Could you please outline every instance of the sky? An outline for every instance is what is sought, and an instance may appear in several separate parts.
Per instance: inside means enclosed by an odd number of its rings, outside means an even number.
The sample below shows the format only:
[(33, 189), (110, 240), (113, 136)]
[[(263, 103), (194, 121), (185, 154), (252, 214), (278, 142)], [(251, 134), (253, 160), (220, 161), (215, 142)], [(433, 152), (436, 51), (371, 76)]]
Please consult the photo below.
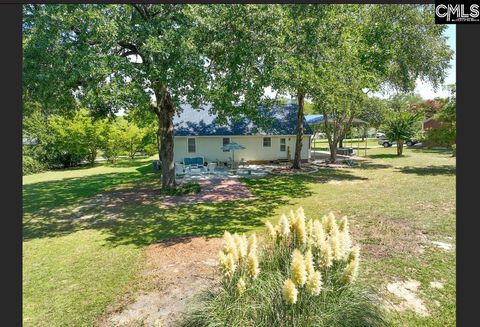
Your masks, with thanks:
[[(448, 25), (448, 27), (443, 34), (448, 37), (447, 44), (455, 53), (451, 61), (450, 62), (451, 66), (448, 72), (447, 77), (445, 81), (445, 85), (456, 83), (456, 25)], [(422, 81), (417, 81), (417, 86), (415, 90), (418, 93), (425, 99), (432, 99), (436, 97), (448, 97), (448, 90), (433, 90), (432, 86), (426, 83), (420, 82)]]

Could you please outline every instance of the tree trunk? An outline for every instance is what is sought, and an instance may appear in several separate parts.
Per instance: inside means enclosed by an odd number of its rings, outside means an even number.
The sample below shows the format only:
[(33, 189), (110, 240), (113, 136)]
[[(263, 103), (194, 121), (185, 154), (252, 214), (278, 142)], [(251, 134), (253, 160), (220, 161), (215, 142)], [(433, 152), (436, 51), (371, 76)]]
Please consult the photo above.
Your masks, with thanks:
[(397, 155), (400, 156), (403, 154), (403, 140), (397, 140)]
[(175, 188), (176, 184), (175, 178), (174, 155), (173, 121), (173, 117), (175, 110), (169, 93), (165, 86), (161, 86), (156, 93), (157, 103), (157, 108), (156, 112), (159, 122), (159, 126), (160, 146), (159, 155), (161, 163), (162, 173), (162, 181), (161, 179), (162, 190), (165, 190)]
[(297, 122), (296, 129), (296, 142), (294, 159), (292, 169), (300, 169), (301, 167), (300, 162), (301, 164), (301, 157), (302, 143), (304, 128), (304, 101), (305, 95), (300, 91), (297, 96), (298, 102)]
[(339, 141), (339, 147), (342, 148), (343, 148), (343, 142), (344, 138), (341, 138)]
[(337, 149), (337, 143), (335, 142), (331, 142), (333, 143), (329, 144), (330, 148), (330, 161), (331, 163), (335, 163), (336, 159)]
[(97, 153), (96, 149), (92, 149), (89, 156), (89, 163), (92, 165), (96, 164), (95, 163), (96, 155), (96, 151)]
[(158, 156), (159, 160), (161, 160), (160, 149), (160, 125), (157, 131), (156, 137), (157, 145)]

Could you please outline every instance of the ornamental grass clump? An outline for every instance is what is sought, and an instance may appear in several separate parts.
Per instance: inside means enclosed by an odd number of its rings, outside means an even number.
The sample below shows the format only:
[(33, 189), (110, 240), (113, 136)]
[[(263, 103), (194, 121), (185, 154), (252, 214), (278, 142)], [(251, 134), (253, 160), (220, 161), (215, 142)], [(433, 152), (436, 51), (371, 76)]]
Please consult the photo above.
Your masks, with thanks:
[(219, 255), (221, 279), (220, 288), (206, 291), (191, 310), (182, 326), (332, 326), (349, 327), (386, 326), (378, 299), (359, 278), (360, 268), (360, 248), (351, 241), (348, 218), (337, 221), (333, 213), (329, 213), (321, 219), (308, 219), (301, 207), (287, 215), (281, 215), (277, 226), (267, 222), (265, 233), (259, 239), (254, 233), (249, 236), (224, 232), (224, 245)]

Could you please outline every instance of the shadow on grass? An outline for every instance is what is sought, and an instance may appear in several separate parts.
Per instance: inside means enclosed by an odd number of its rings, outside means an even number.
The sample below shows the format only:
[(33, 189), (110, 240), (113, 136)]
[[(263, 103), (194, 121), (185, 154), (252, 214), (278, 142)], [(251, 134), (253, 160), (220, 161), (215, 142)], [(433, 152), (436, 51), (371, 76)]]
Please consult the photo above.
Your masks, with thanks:
[(452, 152), (452, 150), (447, 148), (434, 148), (436, 149), (428, 148), (411, 148), (412, 152), (421, 153), (427, 153), (446, 154), (451, 154)]
[(386, 164), (382, 164), (376, 163), (369, 161), (359, 161), (361, 170), (362, 169), (368, 170), (377, 169), (385, 169), (393, 167), (391, 166), (393, 165)]
[(68, 178), (60, 180), (34, 183), (23, 185), (23, 209), (24, 213), (32, 213), (51, 209), (56, 207), (73, 205), (96, 194), (122, 184), (137, 183), (158, 179), (159, 175), (154, 173), (150, 165), (137, 168), (138, 172), (124, 173), (112, 173), (81, 177)]
[[(65, 235), (79, 230), (90, 229), (100, 230), (108, 235), (107, 240), (111, 246), (126, 244), (144, 246), (160, 241), (179, 237), (198, 236), (214, 237), (222, 235), (225, 229), (235, 232), (245, 232), (262, 226), (265, 218), (281, 205), (289, 205), (293, 199), (307, 197), (312, 194), (310, 187), (311, 183), (323, 183), (334, 180), (366, 179), (351, 175), (346, 171), (330, 169), (323, 169), (312, 175), (278, 176), (263, 178), (241, 179), (248, 186), (256, 198), (230, 201), (209, 202), (197, 204), (189, 204), (171, 207), (163, 207), (161, 197), (154, 195), (140, 202), (121, 201), (112, 203), (103, 201), (101, 192), (125, 182), (135, 182), (134, 186), (128, 186), (126, 190), (137, 189), (139, 185), (158, 188), (158, 184), (146, 178), (156, 177), (154, 173), (148, 174), (129, 173), (104, 175), (100, 177), (89, 177), (53, 182), (37, 183), (34, 188), (25, 190), (24, 203), (25, 213), (23, 233), (24, 240)], [(59, 210), (73, 202), (80, 207), (75, 210)]]
[(400, 158), (404, 158), (408, 156), (404, 154), (401, 156), (399, 156), (395, 154), (371, 154), (373, 155), (369, 155), (366, 157), (373, 159), (387, 159)]
[(453, 165), (445, 165), (441, 166), (437, 166), (415, 167), (407, 167), (397, 168), (400, 172), (410, 174), (415, 174), (420, 176), (431, 175), (435, 176), (438, 175), (455, 175), (456, 173), (456, 167)]

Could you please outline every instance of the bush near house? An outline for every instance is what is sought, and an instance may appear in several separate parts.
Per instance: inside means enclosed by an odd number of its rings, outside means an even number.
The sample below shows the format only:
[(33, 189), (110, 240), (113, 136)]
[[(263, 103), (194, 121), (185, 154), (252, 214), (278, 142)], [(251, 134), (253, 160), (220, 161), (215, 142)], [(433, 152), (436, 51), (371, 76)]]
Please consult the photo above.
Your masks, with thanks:
[(352, 246), (347, 218), (345, 217), (338, 223), (333, 214), (326, 215), (320, 220), (306, 219), (302, 207), (295, 212), (290, 211), (290, 216), (282, 215), (276, 228), (270, 223), (266, 222), (267, 236), (264, 244), (257, 244), (256, 234), (252, 234), (248, 239), (245, 235), (232, 234), (225, 232), (223, 250), (219, 252), (221, 270), (223, 277), (220, 290), (207, 292), (199, 306), (191, 313), (182, 326), (353, 326), (386, 326), (385, 321), (373, 295), (364, 288), (357, 280), (360, 250), (358, 246)]

